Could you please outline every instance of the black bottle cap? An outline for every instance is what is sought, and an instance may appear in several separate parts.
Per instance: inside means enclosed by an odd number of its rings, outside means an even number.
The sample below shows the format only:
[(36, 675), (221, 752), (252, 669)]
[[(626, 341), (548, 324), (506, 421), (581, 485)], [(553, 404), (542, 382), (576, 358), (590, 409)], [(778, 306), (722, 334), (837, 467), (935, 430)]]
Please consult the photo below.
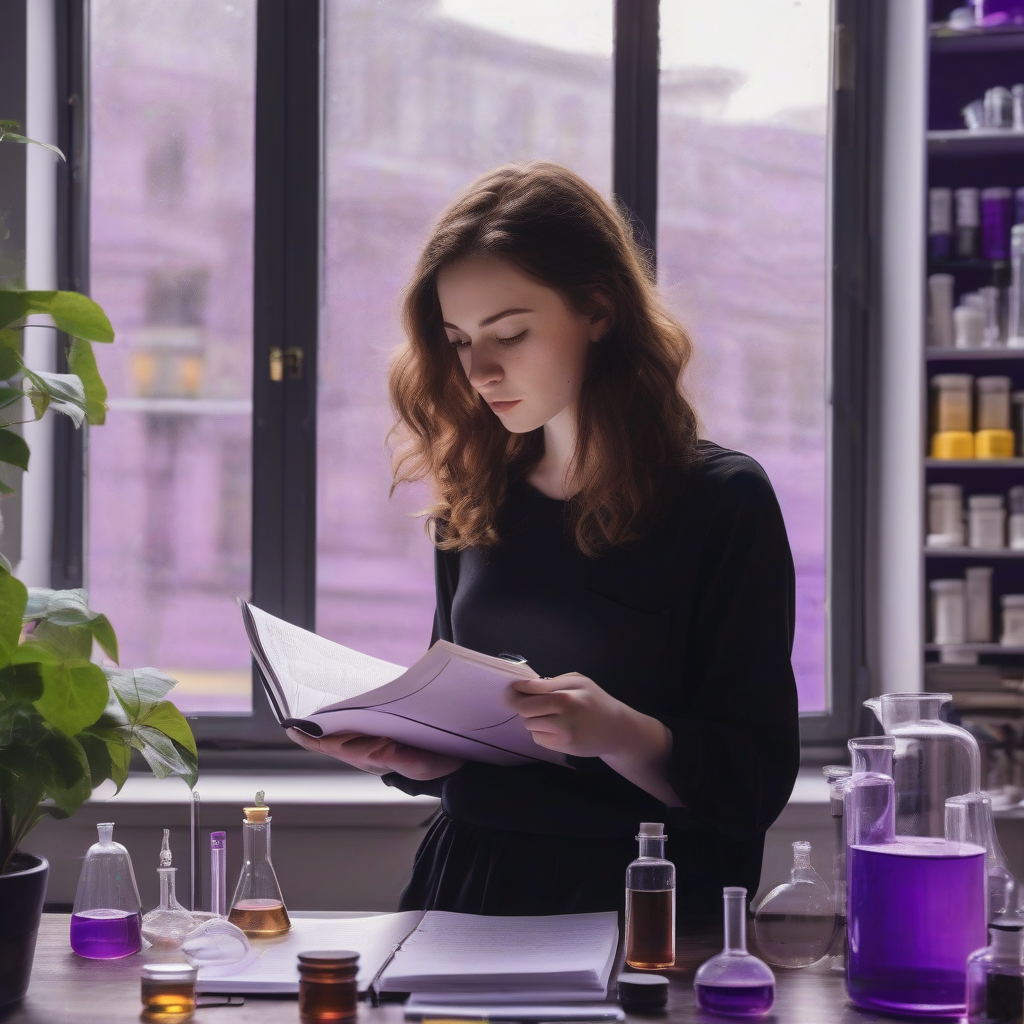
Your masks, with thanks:
[(667, 1005), (669, 986), (669, 979), (660, 975), (640, 973), (623, 973), (618, 976), (617, 983), (618, 999), (625, 1010), (659, 1010)]

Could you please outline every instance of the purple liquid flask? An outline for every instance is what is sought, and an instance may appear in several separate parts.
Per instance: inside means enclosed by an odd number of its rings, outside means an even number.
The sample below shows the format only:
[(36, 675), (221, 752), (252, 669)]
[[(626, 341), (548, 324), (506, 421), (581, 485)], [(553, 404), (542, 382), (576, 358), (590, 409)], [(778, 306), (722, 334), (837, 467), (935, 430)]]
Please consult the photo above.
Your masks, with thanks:
[(724, 931), (724, 950), (700, 966), (694, 978), (694, 988), (697, 1007), (706, 1012), (722, 1016), (756, 1020), (768, 1013), (774, 1002), (775, 980), (771, 969), (761, 960), (748, 952), (746, 946), (746, 889), (742, 887), (727, 887), (723, 889)]
[(966, 1013), (966, 957), (985, 943), (985, 850), (979, 846), (933, 837), (895, 835), (895, 792), (891, 774), (869, 769), (891, 765), (892, 748), (879, 744), (870, 752), (853, 739), (849, 745), (854, 757), (854, 773), (846, 786), (845, 809), (847, 848), (848, 993), (855, 1006), (878, 1013), (910, 1016), (959, 1017)]
[(93, 959), (113, 959), (131, 955), (141, 949), (141, 904), (129, 854), (122, 845), (112, 840), (113, 823), (102, 823), (97, 826), (100, 840), (91, 846), (85, 858), (77, 889), (70, 928), (71, 949), (80, 956)]

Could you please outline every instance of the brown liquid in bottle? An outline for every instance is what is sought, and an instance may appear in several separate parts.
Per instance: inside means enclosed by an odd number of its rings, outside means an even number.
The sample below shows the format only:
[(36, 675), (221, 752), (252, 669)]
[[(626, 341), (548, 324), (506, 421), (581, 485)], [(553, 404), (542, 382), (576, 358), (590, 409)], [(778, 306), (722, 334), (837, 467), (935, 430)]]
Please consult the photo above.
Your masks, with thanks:
[(230, 911), (228, 921), (243, 930), (249, 938), (267, 938), (284, 934), (290, 930), (290, 921), (284, 904), (278, 900), (264, 899), (244, 899), (237, 902)]
[(674, 966), (674, 889), (647, 891), (629, 889), (627, 893), (626, 914), (626, 962), (630, 967), (642, 969), (658, 969)]

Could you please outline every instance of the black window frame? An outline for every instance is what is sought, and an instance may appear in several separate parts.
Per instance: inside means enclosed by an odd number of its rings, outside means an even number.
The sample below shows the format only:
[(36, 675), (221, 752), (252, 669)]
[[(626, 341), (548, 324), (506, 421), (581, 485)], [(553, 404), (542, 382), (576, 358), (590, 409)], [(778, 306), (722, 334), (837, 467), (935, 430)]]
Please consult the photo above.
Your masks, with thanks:
[[(255, 151), (252, 527), (251, 591), (256, 604), (307, 629), (315, 625), (317, 376), (322, 241), (325, 0), (257, 0)], [(807, 759), (829, 757), (851, 735), (859, 718), (857, 708), (869, 691), (864, 635), (868, 364), (876, 329), (881, 108), (886, 0), (833, 0), (833, 91), (829, 125), (831, 239), (829, 393), (828, 651), (827, 712), (801, 714), (802, 738)], [(613, 192), (631, 218), (636, 236), (655, 266), (658, 168), (659, 0), (616, 0), (614, 12), (612, 143)], [(88, 0), (56, 0), (59, 143), (69, 157), (57, 180), (59, 287), (89, 291)], [(60, 416), (55, 422), (54, 497), (52, 579), (56, 588), (84, 585), (87, 435)], [(246, 716), (199, 716), (191, 720), (205, 766), (279, 763), (331, 768), (336, 762), (310, 758), (285, 740), (260, 690), (254, 665), (253, 712)], [(286, 354), (284, 380), (270, 379), (271, 350)]]

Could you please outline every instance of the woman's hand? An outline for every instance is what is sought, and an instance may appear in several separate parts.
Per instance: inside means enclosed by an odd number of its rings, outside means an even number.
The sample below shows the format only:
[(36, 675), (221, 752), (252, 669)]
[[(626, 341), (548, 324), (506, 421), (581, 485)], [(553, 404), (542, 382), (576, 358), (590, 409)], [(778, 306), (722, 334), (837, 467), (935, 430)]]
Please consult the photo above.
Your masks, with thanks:
[(306, 749), (323, 753), (370, 773), (378, 775), (396, 772), (407, 778), (424, 781), (445, 776), (461, 767), (465, 761), (457, 757), (428, 751), (385, 738), (352, 733), (344, 733), (317, 738), (308, 735), (294, 728), (285, 730), (293, 741)]
[(630, 707), (610, 695), (589, 678), (579, 673), (567, 673), (555, 677), (518, 680), (509, 685), (509, 700), (537, 744), (545, 748), (580, 757), (599, 757), (618, 773), (670, 807), (682, 805), (666, 778), (665, 770), (672, 746), (672, 734), (663, 723)]

